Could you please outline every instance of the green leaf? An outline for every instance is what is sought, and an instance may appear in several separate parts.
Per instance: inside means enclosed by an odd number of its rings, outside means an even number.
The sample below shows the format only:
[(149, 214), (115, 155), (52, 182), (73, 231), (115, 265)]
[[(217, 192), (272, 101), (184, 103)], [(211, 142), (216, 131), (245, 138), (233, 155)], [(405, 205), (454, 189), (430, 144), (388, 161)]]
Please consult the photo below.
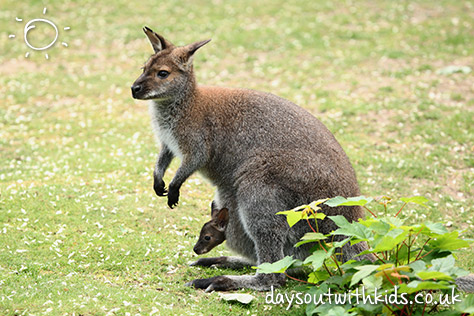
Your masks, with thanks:
[(300, 210), (299, 212), (292, 210), (288, 210), (290, 211), (281, 211), (276, 213), (276, 215), (286, 215), (288, 224), (290, 227), (294, 226), (296, 223), (302, 219), (302, 213)]
[(350, 225), (350, 224), (345, 217), (341, 215), (336, 215), (338, 216), (329, 216), (330, 219), (339, 227), (344, 227)]
[(407, 238), (409, 232), (399, 228), (397, 228), (390, 231), (381, 238), (377, 243), (374, 249), (375, 252), (388, 251), (393, 249), (397, 245)]
[(435, 279), (436, 280), (452, 280), (454, 279), (450, 276), (442, 272), (436, 271), (421, 271), (422, 272), (418, 272), (416, 275), (423, 280)]
[(403, 225), (404, 220), (398, 217), (391, 216), (389, 217), (384, 218), (384, 219), (386, 222), (394, 227), (399, 227)]
[(443, 281), (438, 282), (428, 281), (422, 281), (414, 280), (407, 284), (401, 284), (399, 290), (400, 293), (407, 293), (409, 294), (417, 292), (423, 290), (428, 290), (447, 289), (451, 288), (451, 285)]
[(360, 239), (354, 242), (366, 241), (370, 239), (373, 235), (370, 229), (366, 227), (360, 223), (356, 222), (349, 223), (344, 216), (339, 215), (337, 216), (329, 216), (329, 218), (335, 222), (340, 228), (330, 233), (332, 235), (337, 235), (354, 236)]
[(303, 219), (310, 218), (318, 219), (322, 220), (327, 216), (323, 213), (321, 212), (317, 212), (314, 214), (310, 213), (309, 215), (303, 215)]
[(364, 266), (355, 267), (355, 269), (360, 270), (352, 276), (351, 284), (349, 285), (351, 286), (357, 283), (362, 279), (366, 277), (372, 273), (379, 268), (379, 265), (362, 265)]
[[(356, 313), (347, 311), (352, 307), (350, 306), (352, 305), (348, 304), (349, 299), (347, 297), (346, 300), (346, 304), (344, 305), (336, 305), (335, 301), (333, 299), (332, 303), (326, 302), (323, 303), (325, 304), (320, 304), (314, 311), (317, 315), (334, 316), (354, 316), (358, 314)], [(308, 313), (307, 313), (307, 315), (313, 315)]]
[(326, 236), (320, 233), (308, 232), (310, 233), (306, 233), (301, 239), (302, 240), (313, 240), (317, 241), (318, 240), (322, 240), (327, 238)]
[[(323, 283), (318, 286), (314, 286), (310, 288), (307, 292), (309, 294), (313, 297), (323, 297), (324, 294), (328, 292), (328, 284), (324, 283)], [(314, 314), (317, 314), (316, 308), (318, 307), (313, 300), (306, 306), (306, 315), (310, 316)]]
[(466, 241), (458, 238), (459, 232), (457, 231), (453, 231), (449, 233), (448, 233), (438, 236), (434, 239), (430, 240), (428, 243), (432, 248), (444, 250), (448, 250), (450, 251), (462, 248), (467, 248), (470, 244)]
[(468, 274), (468, 271), (465, 270), (461, 268), (455, 266), (455, 259), (452, 254), (448, 256), (443, 258), (433, 259), (431, 262), (432, 266), (427, 270), (430, 271), (437, 271), (445, 273), (455, 277), (463, 276)]
[(329, 200), (327, 197), (326, 199), (322, 199), (315, 201), (311, 202), (308, 206), (314, 210), (320, 209), (319, 205)]
[[(308, 210), (311, 208), (309, 207), (305, 209), (301, 213), (301, 219), (306, 219), (311, 218), (323, 220), (326, 216), (324, 213), (320, 212), (314, 212), (314, 214)], [(319, 207), (318, 209), (320, 209)]]
[(362, 282), (366, 289), (370, 291), (371, 292), (375, 290), (376, 289), (380, 289), (382, 286), (382, 281), (383, 281), (382, 277), (378, 277), (374, 275), (371, 275), (362, 279)]
[(314, 271), (309, 274), (308, 277), (308, 282), (313, 283), (319, 283), (319, 282), (327, 280), (330, 276), (328, 272), (325, 270), (317, 270), (319, 271)]
[(417, 273), (421, 271), (422, 271), (426, 270), (426, 266), (425, 262), (421, 260), (417, 260), (409, 264), (409, 265), (414, 272)]
[(325, 315), (330, 316), (352, 316), (357, 314), (353, 312), (350, 313), (340, 306), (334, 306), (336, 307), (332, 307)]
[(317, 242), (317, 241), (326, 239), (327, 237), (320, 233), (309, 232), (311, 233), (307, 233), (302, 237), (300, 242), (296, 243), (294, 247), (298, 247), (304, 244), (313, 242)]
[(412, 197), (408, 197), (400, 198), (400, 200), (406, 203), (415, 203), (420, 205), (424, 207), (428, 207), (427, 206), (425, 203), (429, 201), (428, 199), (422, 196), (414, 196)]
[(373, 200), (373, 198), (362, 196), (345, 198), (340, 196), (331, 199), (324, 203), (325, 204), (331, 207), (344, 206), (363, 206), (367, 204)]
[(392, 227), (390, 224), (384, 221), (379, 218), (375, 218), (371, 217), (366, 220), (360, 221), (361, 224), (369, 228), (375, 232), (376, 234), (383, 235), (387, 233)]
[(286, 256), (286, 257), (280, 260), (273, 263), (263, 263), (256, 267), (258, 273), (262, 273), (266, 274), (273, 273), (282, 273), (286, 271), (290, 266), (300, 260), (294, 259), (290, 256)]
[(474, 312), (474, 294), (468, 294), (467, 296), (463, 298), (461, 302), (456, 303), (455, 308), (457, 311), (462, 313), (473, 314)]
[(439, 235), (447, 233), (448, 231), (445, 226), (441, 223), (437, 223), (427, 222), (425, 225), (429, 230), (432, 233)]
[(325, 259), (331, 256), (334, 249), (335, 248), (331, 248), (327, 253), (323, 250), (319, 250), (315, 251), (309, 256), (305, 259), (303, 263), (306, 264), (311, 264), (313, 269), (316, 270), (320, 269), (324, 263)]
[(311, 212), (304, 212), (304, 210), (306, 210), (310, 208), (311, 207), (307, 205), (303, 205), (298, 207), (291, 210), (277, 212), (276, 215), (286, 215), (287, 217), (287, 221), (290, 227), (294, 226), (297, 222), (303, 219), (306, 219), (311, 218), (323, 220), (326, 216), (324, 213), (319, 212), (315, 212), (314, 216)]
[(249, 294), (241, 293), (218, 293), (218, 296), (226, 301), (237, 301), (243, 304), (249, 304), (255, 297)]
[(332, 243), (332, 247), (338, 248), (343, 246), (352, 239), (350, 238), (346, 238), (346, 239), (336, 242)]

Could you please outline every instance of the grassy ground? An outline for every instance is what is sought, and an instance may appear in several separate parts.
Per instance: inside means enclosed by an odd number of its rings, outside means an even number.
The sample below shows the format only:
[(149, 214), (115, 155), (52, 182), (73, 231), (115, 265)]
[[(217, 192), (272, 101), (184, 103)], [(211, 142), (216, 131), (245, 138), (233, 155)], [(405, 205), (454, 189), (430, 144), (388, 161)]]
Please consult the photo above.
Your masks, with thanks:
[[(168, 210), (166, 200), (155, 197), (152, 187), (152, 170), (158, 149), (154, 142), (145, 103), (131, 99), (129, 87), (140, 73), (140, 68), (152, 51), (141, 30), (142, 26), (148, 25), (179, 45), (209, 38), (214, 40), (196, 55), (195, 66), (199, 83), (258, 89), (272, 92), (300, 104), (322, 120), (338, 138), (353, 162), (364, 194), (372, 196), (385, 195), (396, 197), (419, 194), (431, 199), (429, 210), (419, 209), (410, 216), (411, 221), (429, 220), (450, 222), (453, 229), (466, 229), (465, 237), (473, 237), (474, 97), (473, 73), (440, 74), (436, 71), (450, 65), (474, 67), (474, 7), (471, 1), (269, 1), (110, 1), (25, 1), (3, 0), (0, 6), (0, 165), (0, 315), (44, 314), (195, 315), (304, 315), (304, 307), (287, 310), (283, 307), (265, 305), (265, 293), (251, 293), (258, 298), (249, 306), (224, 302), (214, 293), (208, 294), (185, 287), (184, 283), (194, 278), (218, 275), (220, 271), (187, 267), (187, 263), (195, 259), (192, 248), (202, 223), (208, 219), (213, 188), (196, 174), (183, 186), (179, 208)], [(23, 27), (29, 19), (48, 17), (59, 27), (59, 40), (48, 52), (49, 58), (27, 47), (23, 40)], [(48, 43), (52, 32), (44, 25), (28, 34), (31, 42), (37, 46)], [(473, 249), (460, 254), (461, 266), (470, 267), (474, 264)], [(175, 161), (165, 179), (168, 184), (179, 163)], [(227, 253), (222, 246), (209, 255)]]

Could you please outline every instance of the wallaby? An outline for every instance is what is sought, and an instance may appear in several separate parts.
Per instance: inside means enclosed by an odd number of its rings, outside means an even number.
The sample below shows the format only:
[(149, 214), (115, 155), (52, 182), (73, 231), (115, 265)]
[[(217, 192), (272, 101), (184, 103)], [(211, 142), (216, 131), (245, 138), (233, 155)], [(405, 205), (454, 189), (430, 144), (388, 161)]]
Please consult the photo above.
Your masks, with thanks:
[(193, 249), (196, 254), (200, 255), (208, 252), (220, 244), (226, 239), (225, 235), (225, 231), (227, 227), (229, 221), (228, 208), (217, 209), (213, 200), (211, 207), (211, 220), (205, 223), (202, 228), (200, 232), (199, 238)]
[[(144, 30), (155, 52), (146, 62), (142, 73), (132, 86), (132, 94), (135, 99), (151, 100), (149, 107), (154, 129), (161, 144), (161, 148), (154, 172), (154, 190), (159, 197), (167, 195), (168, 205), (172, 208), (178, 204), (180, 186), (194, 171), (199, 171), (217, 188), (215, 198), (217, 208), (227, 207), (229, 218), (226, 233), (228, 247), (255, 264), (280, 260), (287, 254), (302, 259), (309, 255), (310, 246), (292, 247), (309, 229), (307, 223), (300, 222), (290, 229), (284, 216), (274, 214), (323, 198), (338, 196), (350, 197), (360, 195), (355, 173), (344, 151), (329, 130), (309, 112), (289, 101), (268, 93), (250, 90), (200, 86), (196, 84), (192, 63), (195, 52), (211, 40), (202, 41), (178, 47), (145, 26)], [(230, 290), (244, 288), (267, 290), (285, 283), (285, 274), (258, 274), (237, 276), (218, 276), (207, 279), (196, 279), (188, 284), (195, 287), (209, 290)], [(334, 208), (324, 207), (322, 211), (328, 215), (344, 215), (350, 222), (361, 218), (365, 215), (361, 207), (345, 206)], [(163, 176), (172, 159), (177, 156), (181, 160), (181, 164), (166, 191)], [(348, 242), (342, 249), (342, 260), (348, 260), (368, 247), (363, 242), (351, 246)], [(325, 235), (337, 228), (334, 222), (327, 218), (318, 222), (319, 231)]]
[[(205, 223), (202, 228), (200, 234), (199, 239), (193, 249), (196, 254), (200, 255), (208, 252), (226, 240), (226, 232), (229, 221), (229, 212), (227, 208), (218, 209), (214, 201), (211, 203), (211, 220)], [(223, 257), (211, 258), (201, 258), (194, 262), (190, 265), (209, 266), (236, 269), (240, 269), (244, 267), (248, 267), (252, 265), (252, 261), (247, 261), (242, 258), (222, 256)]]

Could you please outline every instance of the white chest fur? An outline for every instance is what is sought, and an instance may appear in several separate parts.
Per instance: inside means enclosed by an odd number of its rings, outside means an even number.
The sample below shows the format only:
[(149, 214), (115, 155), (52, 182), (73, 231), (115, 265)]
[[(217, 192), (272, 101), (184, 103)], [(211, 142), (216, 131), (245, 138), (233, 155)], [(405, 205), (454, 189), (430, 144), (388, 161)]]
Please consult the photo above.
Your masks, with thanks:
[(172, 131), (170, 124), (167, 124), (167, 120), (161, 114), (158, 107), (154, 101), (149, 101), (149, 112), (151, 117), (151, 121), (155, 136), (157, 140), (163, 145), (167, 146), (176, 157), (182, 159), (182, 154), (177, 141)]

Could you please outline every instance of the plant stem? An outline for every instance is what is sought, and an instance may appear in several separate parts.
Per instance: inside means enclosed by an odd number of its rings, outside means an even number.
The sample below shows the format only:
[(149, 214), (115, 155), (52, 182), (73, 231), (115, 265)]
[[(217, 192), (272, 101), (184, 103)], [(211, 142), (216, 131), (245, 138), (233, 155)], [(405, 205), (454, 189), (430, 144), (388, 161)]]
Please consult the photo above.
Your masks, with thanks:
[(408, 203), (405, 202), (404, 204), (396, 214), (394, 217), (397, 217), (399, 214)]
[[(431, 239), (431, 238), (432, 237), (428, 238), (421, 248), (415, 259), (415, 261), (418, 260), (419, 256), (420, 256), (422, 251), (423, 251), (424, 247)], [(432, 251), (432, 250), (430, 251), (422, 257), (422, 258)]]
[(396, 268), (399, 264), (398, 256), (399, 252), (399, 247), (400, 246), (396, 245), (396, 249), (395, 262), (395, 264)]
[(369, 209), (365, 206), (363, 206), (373, 217), (377, 218), (377, 215), (376, 215)]
[(419, 234), (423, 229), (422, 227), (416, 234), (415, 233), (414, 239), (412, 243), (412, 246), (414, 244)]
[(325, 263), (323, 265), (325, 269), (328, 273), (330, 276), (334, 276), (333, 275), (330, 271)]
[(316, 212), (310, 207), (310, 210), (315, 220), (316, 230), (316, 232), (319, 232), (319, 229), (317, 220), (316, 216)]
[(384, 264), (385, 264), (385, 261), (383, 260), (378, 256), (377, 255), (376, 253), (373, 253), (374, 256)]
[(410, 252), (411, 244), (410, 240), (411, 236), (411, 232), (408, 237), (408, 246), (407, 244), (408, 250), (408, 255), (407, 264), (411, 263), (410, 262)]
[(383, 271), (382, 271), (385, 276), (390, 283), (393, 285), (391, 286), (395, 286), (395, 285), (390, 278), (386, 273), (384, 269)]
[(288, 273), (284, 272), (285, 275), (289, 278), (293, 280), (309, 284), (314, 285), (318, 285), (315, 283), (310, 282), (303, 280), (299, 279), (295, 277), (290, 276)]
[(425, 257), (433, 251), (434, 250), (430, 250), (430, 251), (426, 253), (426, 254), (419, 258), (415, 260), (415, 261), (423, 259)]
[(317, 232), (312, 226), (310, 223), (309, 218), (307, 218), (307, 222), (311, 229), (314, 233), (318, 233)]

